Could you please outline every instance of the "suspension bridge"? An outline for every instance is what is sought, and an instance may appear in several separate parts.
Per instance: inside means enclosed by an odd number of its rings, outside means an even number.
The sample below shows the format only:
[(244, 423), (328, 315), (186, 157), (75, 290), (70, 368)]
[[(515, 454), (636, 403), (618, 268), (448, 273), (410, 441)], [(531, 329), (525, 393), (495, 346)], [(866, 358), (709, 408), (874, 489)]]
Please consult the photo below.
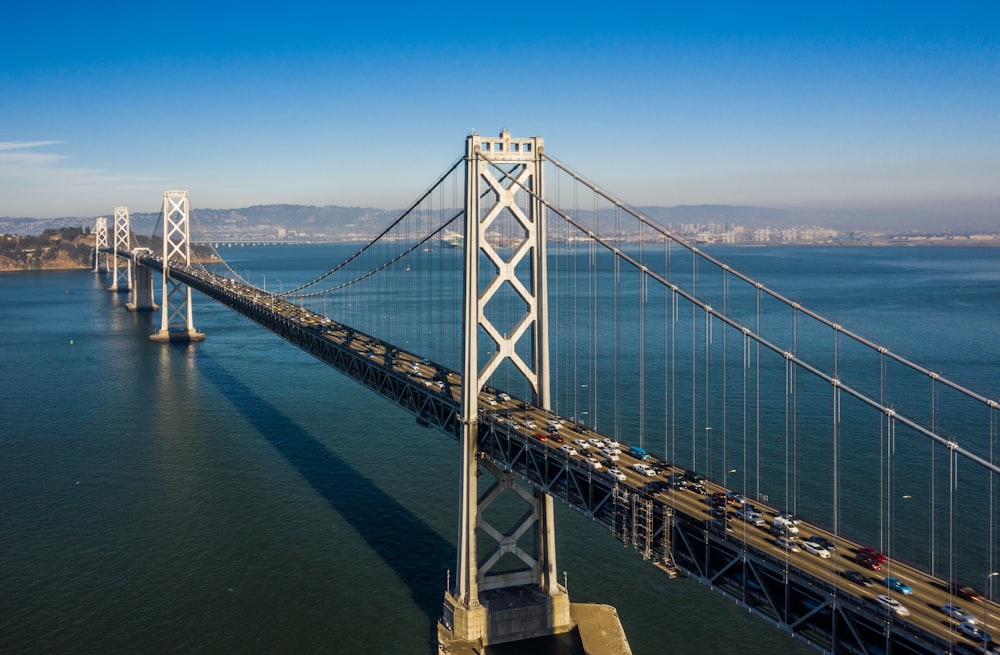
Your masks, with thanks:
[[(457, 565), (448, 574), (439, 629), (443, 645), (500, 643), (571, 630), (575, 622), (567, 590), (557, 577), (553, 502), (562, 502), (594, 520), (652, 564), (649, 575), (685, 575), (747, 608), (754, 615), (823, 653), (976, 653), (998, 648), (987, 634), (1000, 615), (989, 593), (998, 574), (998, 402), (892, 351), (873, 337), (859, 335), (685, 241), (546, 153), (542, 138), (513, 138), (505, 131), (498, 137), (468, 136), (464, 153), (379, 236), (307, 283), (269, 293), (226, 264), (198, 265), (190, 261), (192, 215), (186, 191), (165, 191), (161, 215), (162, 251), (134, 247), (126, 208), (116, 208), (114, 229), (98, 218), (95, 271), (106, 254), (114, 291), (128, 291), (131, 311), (162, 311), (156, 341), (197, 341), (205, 337), (195, 329), (192, 290), (235, 310), (411, 413), (419, 423), (457, 439), (461, 467)], [(160, 305), (155, 304), (154, 274), (161, 279)]]

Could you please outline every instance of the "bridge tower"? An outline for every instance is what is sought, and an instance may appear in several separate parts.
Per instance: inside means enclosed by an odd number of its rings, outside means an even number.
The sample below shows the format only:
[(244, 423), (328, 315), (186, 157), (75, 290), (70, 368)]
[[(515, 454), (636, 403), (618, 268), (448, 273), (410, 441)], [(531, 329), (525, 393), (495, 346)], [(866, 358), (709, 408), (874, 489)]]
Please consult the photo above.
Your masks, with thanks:
[(161, 329), (150, 336), (151, 340), (159, 342), (190, 342), (203, 340), (205, 335), (196, 331), (193, 324), (191, 288), (170, 278), (170, 264), (174, 263), (186, 266), (190, 265), (190, 251), (189, 202), (187, 190), (165, 190), (164, 195), (162, 220), (163, 230)]
[(108, 248), (107, 218), (103, 217), (96, 218), (95, 233), (95, 241), (94, 264), (93, 272), (98, 273), (105, 273), (108, 271), (106, 259), (105, 255), (105, 266), (101, 267), (101, 248)]
[(131, 238), (130, 219), (128, 207), (115, 207), (114, 212), (114, 250), (116, 255), (112, 257), (113, 277), (113, 284), (107, 291), (118, 292), (131, 291), (133, 284), (133, 262), (130, 258), (119, 265), (118, 252), (131, 250)]
[[(462, 403), (460, 506), (457, 567), (445, 594), (443, 628), (451, 640), (494, 644), (565, 632), (573, 628), (567, 590), (557, 580), (553, 507), (553, 499), (543, 492), (520, 487), (512, 472), (501, 471), (477, 457), (478, 395), (490, 377), (506, 359), (529, 382), (537, 406), (549, 408), (548, 324), (546, 311), (545, 216), (543, 201), (543, 138), (513, 139), (505, 129), (498, 138), (485, 138), (473, 133), (466, 141), (464, 348)], [(517, 493), (530, 507), (521, 520), (506, 533), (487, 523), (482, 512), (503, 492)], [(486, 307), (501, 289), (522, 299), (527, 310), (508, 335), (490, 322)], [(498, 219), (512, 226), (525, 237), (506, 259), (489, 241), (485, 234)], [(480, 366), (478, 342), (481, 331), (497, 345), (492, 357)], [(523, 562), (522, 570), (493, 572), (496, 562), (510, 553)], [(496, 479), (496, 483), (480, 496), (477, 483), (481, 466)], [(476, 531), (494, 540), (491, 553), (480, 560)], [(533, 548), (522, 548), (518, 542), (528, 530), (533, 531)], [(521, 357), (516, 345), (529, 342), (530, 357)]]

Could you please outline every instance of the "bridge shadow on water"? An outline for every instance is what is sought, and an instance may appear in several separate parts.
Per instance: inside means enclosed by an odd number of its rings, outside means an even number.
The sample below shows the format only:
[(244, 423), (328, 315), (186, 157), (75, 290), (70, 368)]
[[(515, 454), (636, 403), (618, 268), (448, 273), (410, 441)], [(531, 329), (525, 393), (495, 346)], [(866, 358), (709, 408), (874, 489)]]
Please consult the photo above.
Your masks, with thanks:
[[(442, 569), (453, 567), (455, 547), (300, 426), (262, 398), (210, 357), (199, 353), (197, 367), (201, 375), (216, 387), (249, 422), (256, 427), (269, 443), (356, 531), (379, 556), (391, 567), (410, 590), (413, 600), (429, 618), (431, 641), (436, 644), (436, 621), (441, 616), (443, 598)], [(410, 544), (419, 545), (420, 566), (414, 566), (414, 552), (400, 545), (401, 539)], [(366, 508), (366, 512), (358, 512), (358, 506)]]

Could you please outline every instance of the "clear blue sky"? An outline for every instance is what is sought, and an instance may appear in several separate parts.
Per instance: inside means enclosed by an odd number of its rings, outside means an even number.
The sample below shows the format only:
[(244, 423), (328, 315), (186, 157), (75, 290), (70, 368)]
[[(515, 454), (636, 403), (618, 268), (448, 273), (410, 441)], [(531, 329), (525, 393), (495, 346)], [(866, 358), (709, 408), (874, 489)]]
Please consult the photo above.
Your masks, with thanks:
[(56, 3), (40, 0), (6, 7), (0, 51), (0, 217), (111, 216), (114, 205), (128, 205), (134, 212), (158, 210), (164, 188), (188, 188), (193, 207), (220, 208), (282, 203), (400, 208), (409, 204), (460, 154), (469, 131), (545, 137), (547, 152), (633, 205), (728, 204), (824, 208), (961, 208), (992, 212), (1000, 223), (1000, 2), (878, 3), (629, 3), (256, 3)]

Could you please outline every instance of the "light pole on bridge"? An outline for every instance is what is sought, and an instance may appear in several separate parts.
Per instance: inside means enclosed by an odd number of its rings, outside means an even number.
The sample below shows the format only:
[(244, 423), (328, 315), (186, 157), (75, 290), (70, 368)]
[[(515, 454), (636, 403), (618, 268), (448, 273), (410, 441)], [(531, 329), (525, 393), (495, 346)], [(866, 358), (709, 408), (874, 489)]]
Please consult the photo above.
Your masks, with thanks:
[(983, 602), (984, 609), (983, 622), (983, 651), (984, 655), (988, 653), (989, 640), (987, 634), (988, 636), (988, 607), (991, 594), (990, 595), (991, 578), (998, 576), (1000, 572), (994, 571), (986, 575), (985, 579), (985, 583), (983, 591), (984, 595)]

